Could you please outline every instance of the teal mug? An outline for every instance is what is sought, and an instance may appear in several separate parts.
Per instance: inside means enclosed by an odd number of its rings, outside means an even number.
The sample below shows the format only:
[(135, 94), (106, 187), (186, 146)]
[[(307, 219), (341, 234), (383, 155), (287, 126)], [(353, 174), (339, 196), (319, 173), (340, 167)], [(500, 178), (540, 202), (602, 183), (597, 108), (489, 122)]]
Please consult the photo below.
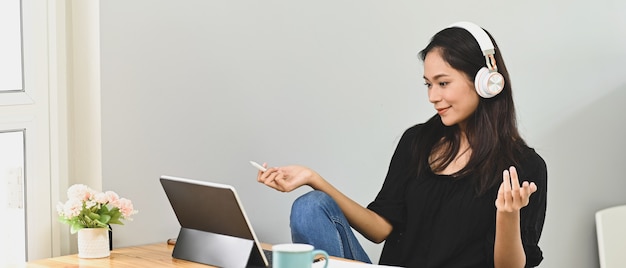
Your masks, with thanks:
[(317, 256), (322, 255), (325, 260), (324, 268), (328, 266), (329, 255), (323, 250), (315, 250), (312, 245), (304, 244), (280, 244), (272, 246), (272, 268), (311, 268), (314, 260)]

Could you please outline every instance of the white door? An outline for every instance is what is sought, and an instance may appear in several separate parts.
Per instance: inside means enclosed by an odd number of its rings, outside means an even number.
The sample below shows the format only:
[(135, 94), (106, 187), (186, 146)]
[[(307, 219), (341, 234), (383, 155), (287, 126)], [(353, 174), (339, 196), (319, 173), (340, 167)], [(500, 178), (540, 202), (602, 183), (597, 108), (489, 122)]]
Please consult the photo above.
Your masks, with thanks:
[(54, 205), (50, 201), (51, 192), (50, 141), (49, 69), (50, 64), (48, 30), (48, 0), (0, 0), (0, 72), (0, 190), (0, 212), (2, 216), (0, 234), (5, 248), (0, 256), (0, 266), (4, 267), (11, 263), (21, 263), (27, 260), (37, 259), (52, 256), (52, 219)]
[(25, 160), (24, 133), (24, 129), (19, 129), (11, 130), (5, 129), (0, 132), (0, 173), (0, 179), (3, 187), (0, 187), (0, 199), (3, 203), (0, 207), (0, 214), (5, 219), (12, 219), (7, 221), (7, 226), (3, 226), (2, 231), (2, 241), (11, 241), (11, 246), (0, 252), (0, 266), (4, 266), (17, 263), (26, 259), (26, 247), (25, 214), (23, 198), (24, 181), (23, 180), (23, 174)]

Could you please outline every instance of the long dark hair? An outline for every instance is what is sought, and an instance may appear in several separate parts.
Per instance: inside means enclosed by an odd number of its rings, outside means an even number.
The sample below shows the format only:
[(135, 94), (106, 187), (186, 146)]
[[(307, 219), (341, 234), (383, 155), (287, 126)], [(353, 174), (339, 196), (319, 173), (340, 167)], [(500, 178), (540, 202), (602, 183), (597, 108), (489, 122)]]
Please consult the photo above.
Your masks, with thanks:
[[(466, 166), (457, 172), (453, 176), (460, 178), (470, 174), (475, 178), (476, 191), (480, 194), (484, 193), (502, 180), (502, 171), (512, 165), (519, 164), (518, 158), (525, 144), (518, 131), (510, 78), (500, 50), (491, 35), (487, 32), (496, 50), (495, 57), (499, 73), (503, 75), (505, 82), (504, 88), (499, 94), (492, 98), (480, 98), (478, 106), (474, 113), (467, 120), (467, 125), (465, 131), (471, 150), (471, 156)], [(435, 115), (425, 123), (423, 135), (420, 135), (414, 143), (413, 154), (417, 159), (422, 159), (416, 164), (418, 177), (432, 167), (433, 172), (441, 171), (454, 160), (460, 149), (461, 131), (457, 125), (447, 126), (443, 124), (439, 115)], [(427, 47), (420, 52), (419, 57), (423, 62), (427, 54), (435, 49), (439, 50), (443, 58), (451, 67), (465, 73), (472, 81), (480, 68), (485, 67), (485, 59), (477, 41), (466, 29), (454, 27), (444, 29), (434, 35)], [(428, 160), (433, 152), (441, 152), (440, 157), (432, 161)]]

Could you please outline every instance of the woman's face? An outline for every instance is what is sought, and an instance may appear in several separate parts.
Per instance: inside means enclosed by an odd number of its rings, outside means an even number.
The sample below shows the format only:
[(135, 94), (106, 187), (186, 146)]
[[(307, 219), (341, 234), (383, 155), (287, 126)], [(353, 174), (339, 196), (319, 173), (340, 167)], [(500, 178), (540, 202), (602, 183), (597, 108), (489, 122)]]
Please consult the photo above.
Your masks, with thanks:
[(473, 114), (477, 107), (480, 99), (479, 95), (476, 93), (473, 81), (468, 78), (466, 74), (453, 68), (442, 58), (440, 49), (434, 49), (426, 55), (424, 62), (424, 77), (428, 90), (429, 101), (434, 104), (434, 106), (441, 118), (444, 125), (449, 126), (457, 124), (464, 129), (467, 118)]

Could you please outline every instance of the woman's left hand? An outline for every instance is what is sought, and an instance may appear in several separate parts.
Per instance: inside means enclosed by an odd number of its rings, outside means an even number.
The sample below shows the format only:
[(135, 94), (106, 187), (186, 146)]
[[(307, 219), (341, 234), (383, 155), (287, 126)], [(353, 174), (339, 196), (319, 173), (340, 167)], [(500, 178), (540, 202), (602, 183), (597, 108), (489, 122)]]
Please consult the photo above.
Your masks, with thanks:
[(498, 212), (515, 212), (528, 205), (530, 196), (537, 190), (536, 183), (525, 181), (520, 185), (516, 169), (513, 166), (508, 169), (503, 171), (503, 182), (501, 183), (495, 203)]

